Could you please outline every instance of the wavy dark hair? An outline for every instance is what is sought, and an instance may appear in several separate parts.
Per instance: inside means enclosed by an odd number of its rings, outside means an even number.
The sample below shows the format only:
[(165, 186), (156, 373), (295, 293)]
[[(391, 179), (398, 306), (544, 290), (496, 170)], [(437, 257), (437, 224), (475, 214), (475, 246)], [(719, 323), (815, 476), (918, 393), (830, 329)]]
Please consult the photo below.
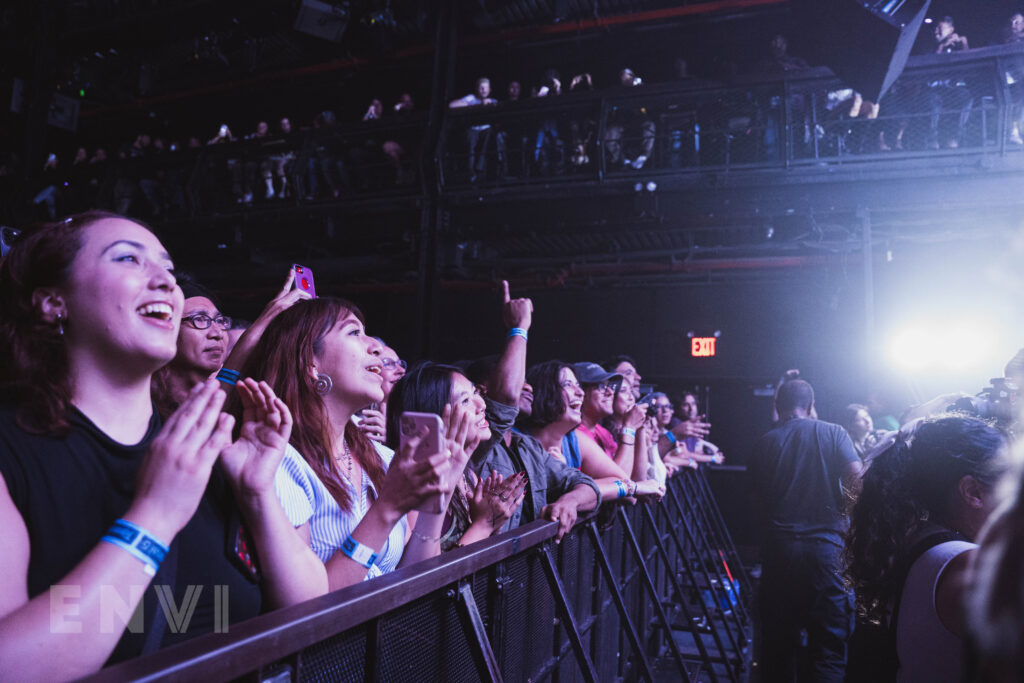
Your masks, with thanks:
[(23, 231), (0, 266), (0, 335), (6, 342), (0, 354), (0, 381), (6, 401), (16, 406), (16, 419), (21, 428), (36, 434), (63, 434), (68, 433), (73, 389), (65, 340), (59, 333), (59, 326), (42, 320), (33, 301), (33, 293), (40, 288), (63, 286), (67, 283), (73, 263), (82, 245), (82, 232), (94, 223), (107, 219), (119, 219), (132, 221), (152, 231), (145, 223), (106, 211), (90, 211), (70, 216), (60, 221), (38, 224)]
[(901, 439), (875, 459), (862, 479), (860, 491), (852, 508), (845, 551), (847, 579), (855, 591), (858, 616), (872, 623), (883, 623), (905, 576), (902, 554), (910, 551), (911, 538), (928, 522), (942, 523), (950, 511), (950, 501), (961, 479), (969, 474), (985, 486), (993, 486), (1006, 470), (1005, 459), (998, 457), (1006, 442), (1003, 433), (982, 420), (959, 416), (947, 416), (926, 421), (920, 425), (909, 443)]
[(403, 412), (418, 412), (435, 414), (442, 416), (446, 404), (450, 404), (454, 374), (465, 374), (455, 366), (434, 363), (427, 361), (413, 367), (396, 383), (388, 400), (387, 421), (387, 444), (397, 451), (400, 441), (400, 417)]
[(562, 418), (567, 407), (562, 394), (562, 388), (559, 383), (559, 374), (563, 368), (572, 369), (570, 365), (559, 360), (550, 360), (530, 367), (526, 375), (526, 381), (534, 388), (532, 414), (525, 419), (524, 425), (528, 427), (541, 428), (553, 423)]
[[(279, 315), (269, 324), (241, 370), (242, 376), (266, 381), (292, 412), (294, 423), (290, 443), (299, 452), (344, 511), (351, 511), (351, 500), (334, 467), (335, 445), (327, 411), (322, 399), (314, 388), (310, 372), (315, 356), (322, 352), (324, 339), (333, 327), (351, 313), (362, 322), (363, 315), (354, 304), (339, 298), (321, 297), (316, 299), (300, 301)], [(352, 452), (379, 492), (385, 477), (383, 464), (371, 441), (350, 421), (344, 426), (344, 437), (352, 446)], [(241, 402), (234, 394), (229, 402), (228, 411), (235, 415), (237, 424), (241, 424)], [(331, 378), (340, 383), (341, 378)]]

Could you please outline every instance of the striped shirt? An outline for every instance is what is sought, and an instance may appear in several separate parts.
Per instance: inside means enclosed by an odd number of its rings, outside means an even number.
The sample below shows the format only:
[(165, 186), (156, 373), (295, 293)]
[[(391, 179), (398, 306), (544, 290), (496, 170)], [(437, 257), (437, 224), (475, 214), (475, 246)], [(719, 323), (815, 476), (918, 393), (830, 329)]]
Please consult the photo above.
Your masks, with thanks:
[[(358, 492), (342, 474), (339, 479), (347, 487), (353, 509), (347, 513), (341, 510), (333, 496), (296, 449), (289, 444), (275, 477), (275, 490), (290, 521), (296, 528), (310, 522), (310, 548), (326, 564), (359, 523), (377, 496), (377, 492), (368, 476), (362, 473), (362, 486)], [(383, 549), (373, 548), (378, 554), (377, 560), (367, 573), (367, 579), (391, 572), (397, 567), (404, 550), (408, 522), (404, 515), (391, 531)], [(393, 458), (393, 451), (385, 446), (373, 442), (386, 470)]]

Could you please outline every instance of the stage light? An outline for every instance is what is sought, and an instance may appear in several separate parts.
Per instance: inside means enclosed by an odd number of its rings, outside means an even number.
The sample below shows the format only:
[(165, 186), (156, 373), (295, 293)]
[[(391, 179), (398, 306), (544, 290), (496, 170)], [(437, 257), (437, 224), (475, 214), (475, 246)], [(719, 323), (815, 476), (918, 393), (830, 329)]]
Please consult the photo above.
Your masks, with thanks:
[(889, 359), (898, 368), (910, 374), (923, 373), (943, 375), (979, 372), (992, 364), (999, 337), (998, 326), (986, 321), (971, 319), (957, 320), (937, 319), (928, 321), (920, 321), (907, 327), (893, 335), (889, 344)]

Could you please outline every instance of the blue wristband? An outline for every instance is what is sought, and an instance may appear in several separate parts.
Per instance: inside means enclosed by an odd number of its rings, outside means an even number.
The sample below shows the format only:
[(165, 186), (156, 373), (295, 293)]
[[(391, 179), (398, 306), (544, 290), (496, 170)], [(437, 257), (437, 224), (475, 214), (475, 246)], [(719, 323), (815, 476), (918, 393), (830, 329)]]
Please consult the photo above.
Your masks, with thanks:
[(226, 384), (234, 386), (240, 378), (240, 372), (226, 368), (222, 368), (217, 374), (216, 379)]
[(627, 496), (627, 491), (623, 483), (619, 480), (613, 480), (618, 490), (618, 498), (622, 498)]
[(127, 520), (120, 519), (115, 521), (102, 540), (125, 550), (143, 562), (145, 572), (153, 577), (169, 551), (169, 547), (147, 531)]
[(665, 438), (673, 445), (677, 443), (677, 439), (674, 434), (670, 431), (666, 431), (664, 434)]
[(528, 341), (528, 333), (526, 329), (517, 327), (513, 327), (515, 328), (511, 328), (508, 334), (508, 337), (517, 336), (521, 336), (523, 339)]
[(341, 546), (341, 550), (347, 557), (369, 569), (374, 565), (379, 556), (369, 547), (360, 543), (350, 536), (345, 539)]
[(634, 437), (636, 436), (636, 430), (632, 428), (627, 427), (623, 427), (621, 431), (622, 435)]

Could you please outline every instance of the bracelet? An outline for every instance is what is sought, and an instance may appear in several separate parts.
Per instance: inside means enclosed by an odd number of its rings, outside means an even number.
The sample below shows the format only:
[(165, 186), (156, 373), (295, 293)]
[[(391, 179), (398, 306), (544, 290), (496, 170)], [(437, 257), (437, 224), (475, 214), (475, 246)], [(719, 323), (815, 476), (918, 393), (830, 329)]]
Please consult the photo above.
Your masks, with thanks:
[(671, 431), (667, 431), (662, 435), (673, 445), (677, 443), (677, 439)]
[(101, 540), (121, 548), (134, 556), (143, 563), (145, 572), (150, 576), (154, 576), (169, 551), (169, 547), (156, 538), (153, 534), (127, 520), (117, 519)]
[(240, 378), (240, 372), (226, 368), (221, 368), (216, 377), (216, 379), (226, 384), (234, 386)]
[(446, 534), (442, 534), (442, 536), (436, 537), (429, 537), (419, 533), (414, 529), (409, 530), (413, 536), (426, 543), (440, 542)]
[(517, 327), (514, 327), (509, 330), (508, 337), (519, 336), (528, 341), (528, 333), (526, 329)]
[(624, 445), (631, 446), (635, 445), (635, 439), (631, 440), (625, 440), (620, 438), (619, 444)]
[(614, 482), (618, 490), (618, 494), (617, 497), (620, 498), (626, 497), (628, 495), (627, 490), (625, 486), (622, 481), (616, 479)]
[(631, 480), (626, 483), (628, 483), (632, 485), (632, 487), (629, 493), (630, 496), (635, 496), (638, 488), (638, 483), (635, 481)]
[(367, 546), (357, 541), (350, 536), (343, 541), (340, 549), (347, 557), (369, 569), (374, 565), (378, 557), (377, 553)]
[(637, 436), (636, 435), (636, 429), (628, 427), (623, 427), (620, 434), (633, 437)]

